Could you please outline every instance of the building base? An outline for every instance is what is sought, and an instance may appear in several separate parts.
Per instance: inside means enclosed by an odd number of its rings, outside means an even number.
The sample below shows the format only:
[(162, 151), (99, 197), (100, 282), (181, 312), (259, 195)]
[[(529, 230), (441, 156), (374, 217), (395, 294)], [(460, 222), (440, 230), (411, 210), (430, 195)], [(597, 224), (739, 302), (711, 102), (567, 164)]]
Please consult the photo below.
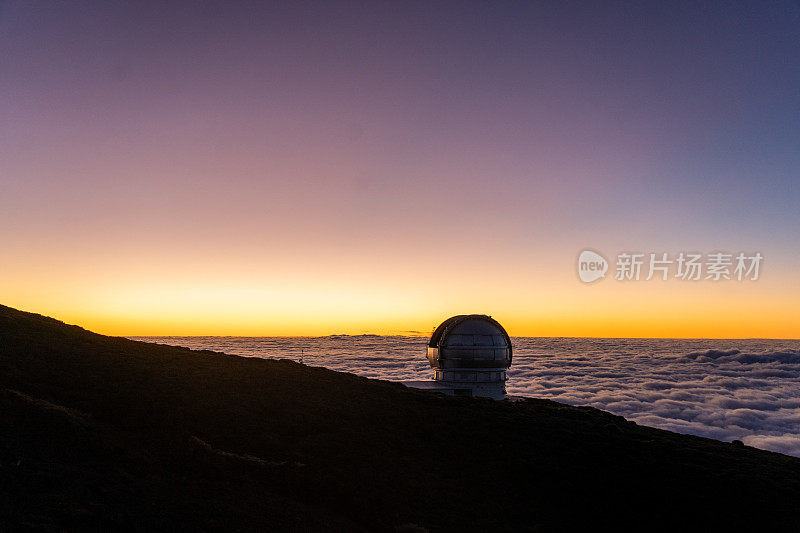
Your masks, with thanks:
[(412, 388), (437, 392), (453, 396), (470, 396), (490, 398), (496, 400), (502, 400), (506, 399), (505, 382), (464, 382), (442, 381), (430, 380), (432, 381), (414, 381), (402, 382), (406, 386)]

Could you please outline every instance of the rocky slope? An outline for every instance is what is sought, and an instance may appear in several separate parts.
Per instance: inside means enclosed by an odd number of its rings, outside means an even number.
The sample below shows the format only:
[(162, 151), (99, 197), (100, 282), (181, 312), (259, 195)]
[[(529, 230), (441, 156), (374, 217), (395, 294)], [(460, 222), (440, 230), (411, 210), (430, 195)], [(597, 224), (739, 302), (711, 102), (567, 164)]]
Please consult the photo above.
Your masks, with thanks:
[(158, 345), (99, 335), (48, 318), (0, 306), (0, 525), (0, 529), (147, 529), (158, 528), (247, 530), (560, 531), (610, 526), (618, 530), (796, 530), (800, 517), (800, 459), (733, 444), (642, 427), (606, 412), (533, 399), (515, 402), (448, 397), (286, 361), (260, 360)]

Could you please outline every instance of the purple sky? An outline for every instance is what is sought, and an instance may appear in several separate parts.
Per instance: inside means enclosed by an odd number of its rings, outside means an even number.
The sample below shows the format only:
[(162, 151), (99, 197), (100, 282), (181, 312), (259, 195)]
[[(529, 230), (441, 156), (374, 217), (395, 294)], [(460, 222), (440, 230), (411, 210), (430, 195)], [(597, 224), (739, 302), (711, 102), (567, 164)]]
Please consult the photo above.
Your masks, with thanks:
[[(497, 305), (523, 324), (522, 302), (505, 305), (523, 283), (530, 293), (574, 282), (535, 275), (556, 272), (586, 246), (607, 251), (761, 251), (790, 295), (800, 295), (796, 280), (800, 149), (800, 8), (796, 2), (693, 4), (572, 3), (290, 2), (268, 8), (260, 3), (0, 2), (0, 244), (9, 302), (91, 319), (124, 302), (109, 296), (119, 287), (180, 278), (201, 260), (213, 266), (190, 270), (191, 279), (218, 285), (220, 279), (269, 280), (295, 273), (286, 290), (326, 280), (331, 287), (360, 282), (368, 289), (404, 292), (436, 284), (419, 264), (428, 261), (431, 270), (504, 278), (508, 283), (479, 285), (474, 306), (505, 290)], [(65, 296), (90, 282), (96, 270), (107, 283), (104, 303), (76, 310), (43, 297), (33, 286)], [(137, 322), (118, 316), (117, 324)]]

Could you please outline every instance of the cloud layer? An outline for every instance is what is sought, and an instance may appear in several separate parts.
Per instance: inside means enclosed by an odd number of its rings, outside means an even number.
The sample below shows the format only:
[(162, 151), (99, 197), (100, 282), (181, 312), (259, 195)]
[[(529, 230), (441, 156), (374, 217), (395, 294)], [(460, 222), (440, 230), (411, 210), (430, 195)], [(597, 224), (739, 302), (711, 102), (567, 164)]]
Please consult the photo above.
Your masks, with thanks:
[[(738, 439), (749, 445), (800, 457), (800, 341), (744, 340), (592, 339), (514, 338), (514, 362), (509, 372), (508, 392), (512, 395), (546, 398), (574, 405), (589, 405), (609, 411), (645, 425), (728, 441)], [(363, 376), (398, 381), (431, 379), (432, 372), (425, 358), (426, 339), (414, 337), (333, 336), (308, 338), (165, 337), (141, 339), (241, 355), (299, 360), (301, 356), (307, 364), (355, 373)]]

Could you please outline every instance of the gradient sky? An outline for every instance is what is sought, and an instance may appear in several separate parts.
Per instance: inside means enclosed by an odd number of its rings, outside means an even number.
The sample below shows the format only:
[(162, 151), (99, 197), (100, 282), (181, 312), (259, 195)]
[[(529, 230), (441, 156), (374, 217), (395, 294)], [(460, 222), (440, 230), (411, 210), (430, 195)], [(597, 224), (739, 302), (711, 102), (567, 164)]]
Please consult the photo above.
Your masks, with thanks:
[[(0, 303), (49, 315), (105, 333), (125, 335), (194, 334), (245, 335), (428, 332), (450, 314), (477, 312), (493, 314), (514, 335), (736, 337), (800, 337), (800, 238), (800, 7), (797, 2), (644, 3), (404, 2), (288, 2), (271, 6), (241, 2), (11, 2), (0, 2)], [(612, 259), (618, 252), (759, 251), (765, 256), (761, 279), (755, 282), (603, 281), (587, 286), (576, 279), (575, 259), (583, 248), (598, 249)]]

